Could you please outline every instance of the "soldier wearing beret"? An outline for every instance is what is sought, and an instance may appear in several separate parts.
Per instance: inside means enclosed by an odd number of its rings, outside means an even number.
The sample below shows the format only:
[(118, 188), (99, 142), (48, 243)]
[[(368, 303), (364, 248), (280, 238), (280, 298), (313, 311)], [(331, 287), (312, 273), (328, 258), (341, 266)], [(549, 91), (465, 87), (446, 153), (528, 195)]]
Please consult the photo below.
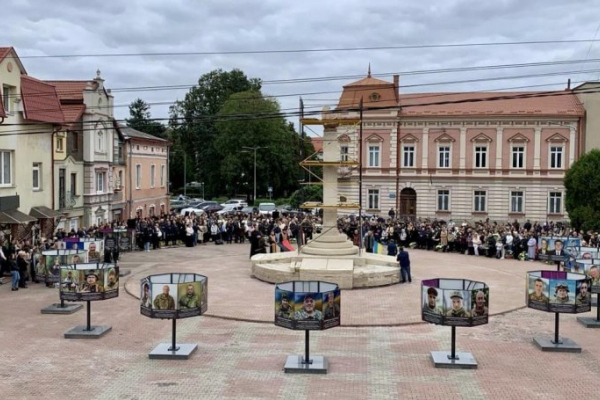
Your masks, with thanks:
[(453, 317), (469, 317), (469, 313), (464, 309), (463, 304), (463, 294), (459, 291), (454, 291), (450, 297), (452, 301), (452, 309), (447, 312), (446, 316)]

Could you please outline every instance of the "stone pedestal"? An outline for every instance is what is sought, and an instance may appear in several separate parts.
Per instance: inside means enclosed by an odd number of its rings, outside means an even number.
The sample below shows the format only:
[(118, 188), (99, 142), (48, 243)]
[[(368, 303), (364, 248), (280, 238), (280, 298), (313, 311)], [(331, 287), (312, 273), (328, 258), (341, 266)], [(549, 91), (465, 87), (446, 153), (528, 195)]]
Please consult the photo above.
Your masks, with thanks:
[(287, 359), (284, 368), (285, 373), (292, 373), (315, 374), (326, 374), (328, 367), (328, 363), (326, 358), (322, 356), (310, 356), (312, 363), (303, 363), (303, 355), (291, 355), (287, 357)]
[(533, 340), (537, 347), (541, 349), (542, 351), (555, 352), (581, 353), (582, 349), (577, 343), (572, 340), (568, 338), (561, 338), (559, 343), (554, 343), (553, 339), (542, 337), (537, 337), (533, 339)]
[(77, 304), (73, 303), (65, 304), (63, 308), (60, 303), (55, 303), (45, 308), (41, 309), (41, 314), (72, 314), (83, 308), (83, 304)]
[(86, 326), (78, 326), (64, 333), (64, 337), (68, 339), (99, 339), (110, 331), (112, 330), (112, 326), (104, 325), (100, 326), (96, 326), (92, 325), (89, 331)]
[(198, 344), (177, 344), (175, 350), (171, 349), (172, 344), (168, 343), (161, 343), (151, 351), (148, 355), (150, 359), (166, 359), (187, 360), (198, 348)]
[(454, 360), (450, 358), (452, 352), (446, 351), (432, 351), (431, 354), (432, 360), (436, 368), (468, 369), (477, 369), (477, 363), (475, 359), (471, 353), (465, 352), (456, 352)]

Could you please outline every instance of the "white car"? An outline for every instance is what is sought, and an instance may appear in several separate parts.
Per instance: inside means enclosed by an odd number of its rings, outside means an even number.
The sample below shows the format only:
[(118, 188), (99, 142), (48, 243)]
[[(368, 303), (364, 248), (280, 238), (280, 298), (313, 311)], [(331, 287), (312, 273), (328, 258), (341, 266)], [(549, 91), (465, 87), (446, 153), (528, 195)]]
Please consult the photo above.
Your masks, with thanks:
[(194, 213), (199, 216), (200, 214), (201, 216), (204, 212), (204, 210), (197, 208), (191, 207), (187, 207), (189, 208), (183, 208), (180, 213), (181, 216), (186, 216), (192, 213)]
[(245, 200), (237, 199), (231, 199), (221, 204), (220, 205), (224, 207), (228, 207), (230, 205), (234, 207), (247, 207), (248, 205), (246, 201)]
[(260, 203), (258, 207), (258, 210), (260, 214), (265, 215), (271, 215), (272, 212), (276, 211), (276, 207), (275, 203)]
[(219, 211), (217, 211), (217, 214), (220, 215), (231, 212), (237, 211), (241, 209), (241, 208), (239, 205), (235, 204), (224, 204), (226, 205), (222, 205), (223, 209)]

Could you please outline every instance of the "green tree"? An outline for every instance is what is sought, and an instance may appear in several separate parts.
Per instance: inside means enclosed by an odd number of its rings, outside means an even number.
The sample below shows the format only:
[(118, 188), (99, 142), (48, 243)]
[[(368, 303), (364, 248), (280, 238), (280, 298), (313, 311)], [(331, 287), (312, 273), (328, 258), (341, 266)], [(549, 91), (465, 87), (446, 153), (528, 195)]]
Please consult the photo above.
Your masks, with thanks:
[(126, 122), (128, 126), (139, 131), (153, 135), (162, 138), (166, 138), (166, 126), (159, 122), (151, 119), (150, 105), (143, 100), (139, 98), (129, 104), (130, 118), (126, 119)]
[(294, 192), (290, 198), (290, 205), (294, 208), (298, 208), (302, 204), (306, 202), (323, 202), (323, 186), (319, 185), (308, 185)]
[(274, 100), (265, 98), (257, 90), (233, 94), (220, 111), (217, 126), (219, 134), (215, 141), (218, 156), (223, 187), (229, 194), (241, 191), (252, 192), (253, 184), (254, 150), (243, 150), (244, 146), (252, 148), (258, 147), (256, 158), (257, 184), (257, 195), (266, 197), (268, 186), (273, 187), (273, 197), (284, 195), (298, 188), (299, 165), (298, 167), (300, 137), (280, 113), (279, 104)]
[(170, 126), (173, 130), (173, 137), (181, 146), (181, 150), (186, 152), (189, 166), (190, 159), (193, 165), (192, 169), (188, 168), (188, 181), (197, 181), (205, 183), (206, 197), (212, 197), (225, 191), (219, 168), (222, 162), (215, 147), (215, 143), (218, 133), (215, 123), (215, 118), (224, 104), (232, 94), (247, 91), (258, 91), (261, 87), (261, 81), (257, 79), (249, 79), (239, 68), (228, 72), (218, 69), (201, 76), (197, 85), (190, 89), (183, 100), (177, 102), (170, 108)]
[(585, 154), (576, 162), (570, 167), (566, 174), (564, 182), (566, 189), (566, 200), (565, 204), (572, 224), (575, 228), (587, 230), (591, 229), (596, 230), (600, 229), (600, 173), (600, 150), (595, 149)]

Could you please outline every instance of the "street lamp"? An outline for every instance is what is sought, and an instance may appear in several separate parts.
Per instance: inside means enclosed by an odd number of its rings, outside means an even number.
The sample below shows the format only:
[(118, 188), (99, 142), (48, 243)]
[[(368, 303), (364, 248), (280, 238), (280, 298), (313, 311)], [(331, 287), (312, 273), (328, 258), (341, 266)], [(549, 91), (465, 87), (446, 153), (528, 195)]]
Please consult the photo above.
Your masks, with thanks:
[[(257, 150), (260, 149), (265, 149), (269, 147), (260, 146), (250, 147), (242, 146), (243, 149), (249, 150), (253, 150), (254, 152), (254, 187), (253, 200), (255, 203), (256, 199), (256, 160)], [(250, 151), (246, 151), (242, 150), (244, 152), (248, 152)]]

